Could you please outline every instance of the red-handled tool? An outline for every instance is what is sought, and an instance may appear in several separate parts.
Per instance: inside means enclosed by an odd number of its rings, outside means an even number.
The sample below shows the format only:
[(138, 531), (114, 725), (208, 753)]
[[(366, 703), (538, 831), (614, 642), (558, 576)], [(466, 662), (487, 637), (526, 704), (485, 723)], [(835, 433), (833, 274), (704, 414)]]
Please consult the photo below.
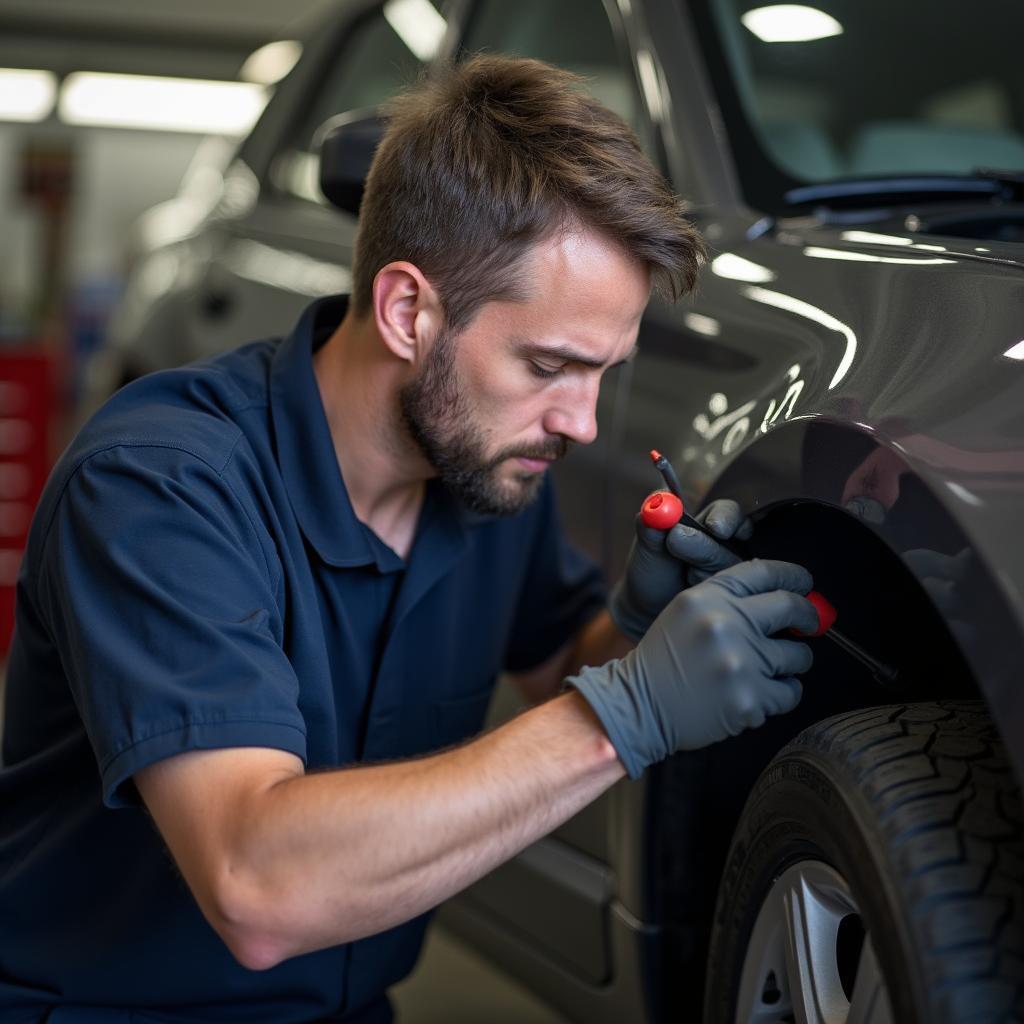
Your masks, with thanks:
[[(656, 492), (646, 499), (641, 508), (641, 519), (645, 525), (666, 531), (680, 522), (712, 537), (715, 541), (741, 558), (745, 557), (734, 542), (724, 542), (702, 524), (687, 513), (682, 499), (680, 483), (669, 460), (655, 449), (649, 453), (652, 461), (661, 474), (669, 490)], [(884, 685), (894, 685), (900, 677), (897, 670), (876, 659), (857, 644), (834, 628), (838, 613), (834, 606), (818, 591), (812, 591), (805, 596), (815, 607), (818, 614), (818, 629), (812, 633), (801, 633), (795, 629), (790, 631), (796, 635), (814, 637), (825, 636), (867, 667), (878, 682)]]

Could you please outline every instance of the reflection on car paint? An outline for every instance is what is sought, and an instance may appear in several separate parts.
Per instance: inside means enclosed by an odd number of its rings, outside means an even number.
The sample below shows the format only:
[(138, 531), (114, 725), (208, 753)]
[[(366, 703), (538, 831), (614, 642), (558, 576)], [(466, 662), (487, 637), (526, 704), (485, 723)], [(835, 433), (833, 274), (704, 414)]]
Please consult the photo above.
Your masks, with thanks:
[[(751, 401), (728, 413), (728, 400), (722, 393), (715, 393), (709, 401), (709, 412), (717, 417), (711, 421), (705, 413), (698, 414), (693, 421), (693, 426), (697, 433), (706, 440), (712, 440), (728, 427), (732, 428), (726, 436), (726, 441), (733, 435), (737, 434), (737, 428), (745, 422), (746, 426), (741, 432), (744, 436), (749, 427), (748, 414), (755, 408), (756, 402)], [(741, 437), (734, 436), (727, 449), (723, 441), (723, 455), (733, 450)]]
[(214, 216), (228, 219), (241, 218), (250, 212), (255, 206), (260, 194), (260, 186), (256, 175), (243, 160), (236, 160), (230, 166), (224, 176), (222, 190), (214, 210)]
[(281, 155), (271, 167), (271, 177), (277, 187), (313, 202), (320, 202), (322, 198), (319, 182), (319, 157), (313, 154), (301, 151), (292, 151)]
[(860, 230), (849, 230), (841, 233), (841, 238), (846, 241), (861, 243), (891, 245), (910, 246), (914, 245), (914, 240), (908, 237)]
[(762, 433), (766, 433), (771, 425), (775, 424), (780, 417), (787, 421), (792, 416), (796, 401), (800, 396), (805, 386), (805, 381), (800, 378), (801, 368), (799, 364), (795, 364), (788, 369), (786, 376), (791, 383), (783, 397), (776, 405), (776, 400), (771, 398), (760, 428)]
[(436, 56), (448, 27), (447, 21), (429, 0), (389, 0), (384, 5), (382, 11), (384, 18), (406, 46), (422, 62), (428, 62)]
[(251, 240), (240, 240), (233, 243), (223, 259), (223, 264), (240, 277), (284, 290), (315, 297), (351, 291), (352, 282), (351, 274), (348, 269), (337, 264), (319, 260), (302, 253), (276, 248)]
[(713, 273), (722, 278), (753, 283), (765, 283), (776, 280), (777, 274), (769, 268), (731, 252), (724, 252), (716, 257), (710, 264)]
[(956, 496), (969, 504), (979, 507), (984, 506), (985, 501), (960, 484), (954, 481), (946, 481), (946, 487)]
[(141, 301), (146, 303), (153, 302), (166, 293), (174, 286), (182, 269), (182, 258), (174, 248), (158, 250), (141, 263), (135, 277), (135, 282)]
[(665, 105), (662, 90), (653, 56), (647, 49), (638, 49), (636, 56), (636, 62), (639, 80), (650, 117), (656, 123), (662, 123), (664, 119)]
[(684, 323), (690, 330), (708, 337), (717, 337), (721, 332), (721, 323), (715, 318), (694, 312), (687, 312), (684, 316)]
[(844, 379), (852, 366), (857, 350), (857, 336), (848, 325), (818, 307), (787, 294), (754, 286), (744, 288), (743, 294), (751, 300), (785, 310), (820, 324), (843, 335), (846, 341), (846, 348), (842, 359), (828, 387), (831, 391)]
[[(858, 243), (890, 245), (894, 245), (927, 251), (944, 252), (948, 251), (947, 246), (917, 242), (908, 237), (856, 230), (843, 231), (841, 235), (842, 240)], [(989, 251), (979, 249), (975, 251)]]
[(858, 262), (869, 262), (876, 263), (922, 265), (955, 264), (955, 260), (943, 258), (911, 257), (891, 257), (853, 251), (840, 250), (817, 246), (808, 246), (803, 249), (804, 255), (815, 258), (834, 259)]
[[(751, 425), (751, 414), (757, 406), (756, 400), (751, 400), (730, 412), (728, 396), (721, 392), (715, 392), (708, 399), (706, 412), (702, 412), (695, 417), (692, 424), (696, 433), (706, 441), (712, 441), (725, 431), (720, 450), (722, 456), (731, 455), (748, 437)], [(805, 388), (806, 382), (801, 376), (801, 365), (793, 364), (785, 373), (786, 390), (782, 396), (769, 398), (759, 430), (763, 433), (779, 421), (789, 420), (793, 415), (797, 401)], [(682, 453), (682, 462), (691, 463), (702, 453), (695, 446), (687, 446)], [(704, 461), (711, 468), (717, 463), (717, 456), (710, 452), (704, 452)]]

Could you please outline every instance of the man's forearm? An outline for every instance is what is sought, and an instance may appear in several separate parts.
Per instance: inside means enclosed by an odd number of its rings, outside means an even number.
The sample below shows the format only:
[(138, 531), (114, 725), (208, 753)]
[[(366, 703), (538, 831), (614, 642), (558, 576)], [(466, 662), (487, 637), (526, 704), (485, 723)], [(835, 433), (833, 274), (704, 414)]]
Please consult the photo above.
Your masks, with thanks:
[(363, 937), (411, 919), (456, 893), (576, 813), (624, 775), (623, 767), (594, 714), (579, 695), (571, 692), (533, 709), (464, 747), (418, 760), (295, 777), (268, 788), (246, 812), (234, 870), (239, 891), (247, 892), (237, 924), (245, 929), (247, 949), (244, 959), (254, 966), (268, 966), (288, 957)]

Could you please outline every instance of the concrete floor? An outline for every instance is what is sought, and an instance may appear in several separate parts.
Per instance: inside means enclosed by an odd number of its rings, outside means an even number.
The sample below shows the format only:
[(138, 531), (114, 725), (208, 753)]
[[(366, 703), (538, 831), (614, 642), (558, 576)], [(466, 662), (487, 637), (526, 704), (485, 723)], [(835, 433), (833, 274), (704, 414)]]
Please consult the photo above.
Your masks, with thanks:
[(412, 976), (391, 991), (398, 1024), (542, 1024), (566, 1024), (566, 1019), (539, 1001), (438, 925), (434, 925), (430, 931), (422, 957)]

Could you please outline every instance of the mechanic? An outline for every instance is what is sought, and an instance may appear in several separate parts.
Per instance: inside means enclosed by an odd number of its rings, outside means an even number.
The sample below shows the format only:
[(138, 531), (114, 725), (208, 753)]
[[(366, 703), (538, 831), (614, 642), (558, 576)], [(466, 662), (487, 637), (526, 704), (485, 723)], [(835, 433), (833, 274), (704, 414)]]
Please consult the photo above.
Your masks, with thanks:
[[(119, 392), (78, 435), (53, 472), (35, 518), (19, 584), (17, 633), (10, 657), (0, 802), (0, 1019), (6, 1021), (390, 1021), (386, 989), (412, 970), (431, 909), (547, 833), (616, 783), (676, 751), (700, 748), (795, 707), (811, 656), (807, 645), (771, 634), (816, 626), (808, 572), (789, 563), (737, 560), (700, 532), (638, 530), (624, 575), (606, 603), (597, 571), (564, 540), (545, 469), (571, 446), (595, 440), (598, 387), (604, 370), (630, 357), (652, 287), (676, 298), (693, 287), (703, 248), (681, 205), (619, 118), (580, 92), (575, 77), (537, 61), (481, 56), (432, 76), (397, 98), (368, 180), (356, 246), (353, 296), (314, 302), (288, 339), (252, 343), (204, 363), (147, 377)], [(534, 704), (511, 722), (477, 738), (495, 676), (512, 672)], [(706, 520), (720, 538), (750, 530), (733, 502), (710, 506)]]

